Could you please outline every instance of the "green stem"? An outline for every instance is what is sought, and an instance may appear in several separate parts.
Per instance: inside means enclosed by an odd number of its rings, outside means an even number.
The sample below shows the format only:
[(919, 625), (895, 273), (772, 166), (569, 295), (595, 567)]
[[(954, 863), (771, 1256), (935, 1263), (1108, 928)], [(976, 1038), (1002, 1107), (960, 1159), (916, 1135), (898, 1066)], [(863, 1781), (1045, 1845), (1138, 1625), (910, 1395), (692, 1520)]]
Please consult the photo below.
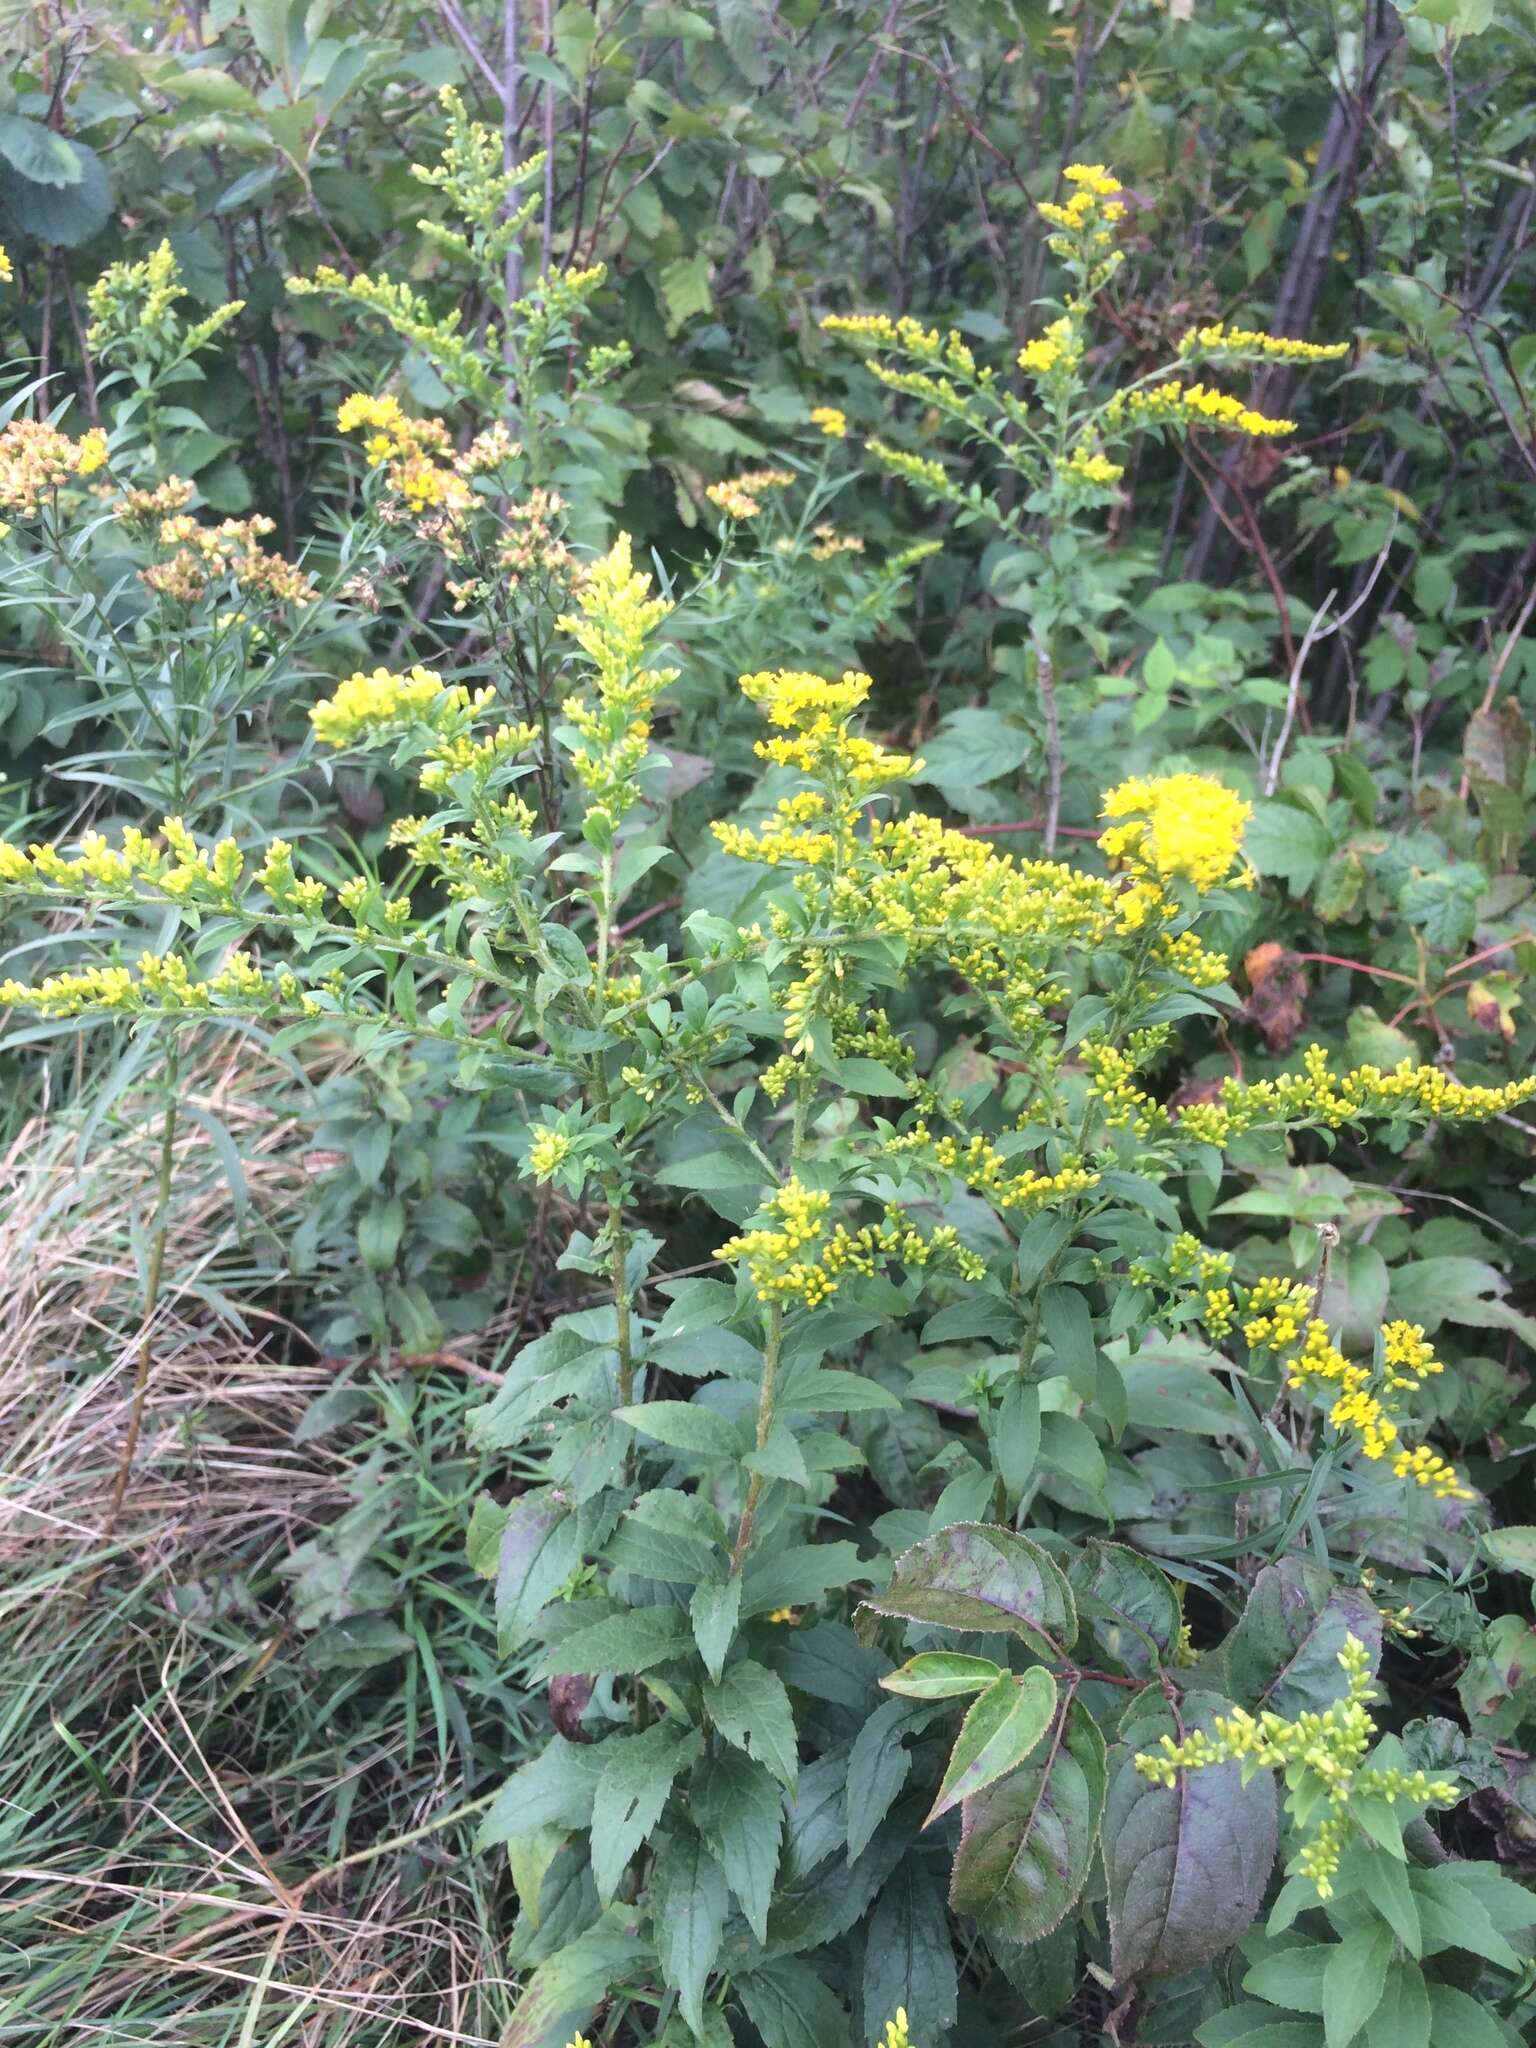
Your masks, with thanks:
[[(769, 1307), (766, 1322), (764, 1357), (756, 1426), (755, 1447), (759, 1452), (765, 1447), (773, 1424), (775, 1386), (782, 1341), (783, 1303), (775, 1300)], [(753, 1527), (764, 1484), (762, 1473), (754, 1470), (750, 1476), (732, 1555), (731, 1576), (737, 1576), (741, 1572), (750, 1544)]]

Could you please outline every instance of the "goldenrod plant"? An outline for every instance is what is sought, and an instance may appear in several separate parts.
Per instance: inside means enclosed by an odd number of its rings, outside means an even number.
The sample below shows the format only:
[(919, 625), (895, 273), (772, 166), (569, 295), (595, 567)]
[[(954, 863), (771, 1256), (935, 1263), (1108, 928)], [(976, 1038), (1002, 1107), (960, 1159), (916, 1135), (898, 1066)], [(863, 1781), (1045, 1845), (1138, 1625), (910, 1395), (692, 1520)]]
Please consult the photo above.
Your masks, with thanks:
[[(1297, 941), (1282, 809), (1377, 890), (1395, 855), (1322, 843), (1371, 793), (1306, 734), (1289, 805), (1262, 787), (1272, 753), (1079, 744), (1072, 635), (1093, 651), (1111, 602), (1083, 564), (1146, 436), (1275, 439), (1291, 422), (1212, 381), (1231, 367), (1302, 367), (1343, 353), (1205, 313), (1144, 373), (1101, 376), (1093, 321), (1125, 263), (1129, 197), (1106, 165), (1074, 164), (1041, 212), (1061, 289), (1005, 373), (979, 363), (965, 334), (884, 312), (827, 320), (919, 414), (920, 448), (855, 433), (847, 391), (796, 399), (785, 443), (694, 478), (685, 550), (651, 548), (572, 472), (590, 435), (642, 469), (600, 262), (552, 260), (543, 171), (446, 88), (421, 271), (310, 269), (291, 298), (405, 345), (397, 374), (332, 395), (336, 497), (313, 549), (254, 506), (218, 506), (167, 464), (148, 402), (100, 390), (104, 425), (19, 409), (0, 433), (0, 498), (17, 585), (110, 684), (136, 751), (80, 813), (0, 837), (7, 1032), (45, 1061), (98, 1043), (161, 1080), (165, 1168), (148, 1221), (135, 1412), (146, 1410), (163, 1262), (176, 1256), (178, 1076), (223, 1033), (263, 1047), (319, 1099), (293, 1110), (330, 1172), (292, 1238), (292, 1284), (326, 1262), (362, 1270), (311, 1346), (356, 1394), (365, 1371), (388, 1390), (393, 1441), (413, 1441), (410, 1374), (458, 1373), (477, 1475), (459, 1609), (485, 1625), (480, 1667), (449, 1694), (429, 1664), (399, 1739), (408, 1753), (428, 1710), (452, 1738), (471, 1697), (518, 1731), (463, 1809), (502, 1895), (503, 2036), (549, 2048), (941, 2048), (1059, 2022), (1058, 2037), (1342, 2045), (1438, 2041), (1481, 2010), (1486, 2040), (1516, 2039), (1533, 2015), (1527, 1892), (1490, 1866), (1484, 1809), (1508, 1759), (1442, 1718), (1409, 1719), (1417, 1681), (1457, 1652), (1467, 1699), (1521, 1726), (1523, 1636), (1485, 1634), (1465, 1589), (1497, 1552), (1490, 1495), (1528, 1448), (1513, 1372), (1463, 1330), (1532, 1335), (1500, 1272), (1446, 1231), (1416, 1260), (1402, 1213), (1438, 1157), (1473, 1134), (1523, 1159), (1535, 1086), (1506, 1037), (1425, 1045), (1363, 1004), (1308, 1006), (1303, 966), (1351, 961)], [(1043, 713), (1045, 814), (976, 821), (931, 773), (951, 735), (890, 641), (946, 539), (861, 530), (863, 454), (945, 510), (1010, 536)], [(235, 304), (184, 327), (170, 245), (113, 267), (89, 304), (103, 356), (157, 404), (219, 341)], [(412, 1593), (390, 1622), (384, 1536), (364, 1524), (287, 1561), (296, 1599), (351, 1628), (338, 1671), (431, 1654)], [(1468, 969), (1503, 956), (1519, 889), (1476, 894)], [(948, 427), (989, 452), (988, 482), (961, 481), (937, 451)], [(1444, 1009), (1428, 939), (1391, 983)], [(1440, 906), (1472, 888), (1435, 870), (1392, 901)], [(1271, 924), (1295, 944), (1265, 1008)], [(472, 279), (485, 318), (466, 322), (442, 276)], [(109, 1520), (131, 1505), (137, 1419)], [(1092, 798), (1067, 815), (1066, 749)]]

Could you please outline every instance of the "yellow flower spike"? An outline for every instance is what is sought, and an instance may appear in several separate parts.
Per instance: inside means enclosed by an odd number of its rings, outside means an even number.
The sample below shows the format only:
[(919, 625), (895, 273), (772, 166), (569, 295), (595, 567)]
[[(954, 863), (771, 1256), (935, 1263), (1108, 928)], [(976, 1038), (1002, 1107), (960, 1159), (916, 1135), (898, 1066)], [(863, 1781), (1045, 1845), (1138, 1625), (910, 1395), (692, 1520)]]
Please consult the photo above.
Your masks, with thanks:
[(812, 409), (809, 416), (811, 424), (829, 439), (840, 439), (846, 436), (848, 429), (847, 416), (841, 408), (829, 406), (820, 406)]
[(672, 601), (652, 593), (652, 578), (634, 566), (630, 536), (621, 532), (608, 554), (590, 565), (576, 583), (574, 609), (556, 622), (590, 658), (595, 670), (595, 703), (575, 694), (561, 707), (583, 743), (571, 756), (573, 769), (589, 798), (587, 818), (603, 821), (610, 831), (641, 796), (637, 773), (648, 752), (652, 713), (659, 694), (678, 676), (678, 669), (646, 666), (646, 641), (673, 609)]
[(0, 244), (0, 282), (9, 283), (14, 280), (14, 271), (11, 259), (4, 246)]

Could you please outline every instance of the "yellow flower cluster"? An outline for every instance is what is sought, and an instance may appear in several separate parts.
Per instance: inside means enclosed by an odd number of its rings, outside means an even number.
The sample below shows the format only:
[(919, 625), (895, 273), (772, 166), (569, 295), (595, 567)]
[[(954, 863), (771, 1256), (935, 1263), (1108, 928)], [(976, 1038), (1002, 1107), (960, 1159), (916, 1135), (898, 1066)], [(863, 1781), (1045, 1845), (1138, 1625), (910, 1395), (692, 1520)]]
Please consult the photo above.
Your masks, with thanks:
[(708, 501), (737, 521), (747, 521), (761, 514), (763, 499), (768, 492), (789, 488), (796, 480), (793, 472), (771, 468), (744, 472), (738, 477), (706, 487), (705, 495)]
[(86, 342), (98, 356), (145, 356), (163, 365), (184, 360), (195, 353), (243, 310), (243, 301), (226, 302), (192, 327), (184, 327), (174, 307), (187, 294), (170, 240), (163, 240), (144, 260), (113, 262), (98, 276), (86, 295), (91, 321)]
[(1096, 487), (1109, 487), (1119, 482), (1124, 476), (1124, 466), (1114, 462), (1101, 452), (1081, 443), (1067, 458), (1057, 464), (1058, 473), (1068, 481)]
[(887, 2022), (883, 2038), (878, 2048), (913, 2048), (908, 2029), (909, 2025), (908, 2018), (905, 2008), (898, 2007), (894, 2018)]
[(1100, 417), (1106, 430), (1148, 428), (1169, 425), (1186, 428), (1208, 425), (1254, 437), (1280, 436), (1294, 432), (1294, 420), (1268, 418), (1244, 404), (1242, 400), (1198, 383), (1186, 386), (1172, 379), (1157, 386), (1114, 393)]
[(1178, 353), (1183, 357), (1198, 353), (1212, 353), (1297, 362), (1314, 362), (1340, 359), (1348, 354), (1348, 344), (1321, 344), (1234, 327), (1219, 322), (1186, 331), (1179, 343)]
[(851, 1231), (841, 1223), (828, 1225), (831, 1196), (791, 1179), (764, 1204), (770, 1224), (732, 1237), (714, 1253), (723, 1262), (745, 1259), (759, 1301), (816, 1307), (836, 1293), (849, 1273), (871, 1275), (884, 1263), (894, 1260), (910, 1268), (924, 1269), (939, 1262), (973, 1282), (985, 1276), (985, 1261), (962, 1247), (953, 1228), (942, 1225), (925, 1238), (897, 1207), (886, 1207), (879, 1222)]
[(1185, 879), (1203, 892), (1218, 887), (1240, 862), (1243, 832), (1253, 807), (1212, 776), (1180, 773), (1156, 778), (1132, 778), (1109, 791), (1103, 799), (1102, 815), (1115, 821), (1100, 834), (1099, 844), (1107, 856), (1141, 878), (1163, 882)]
[(385, 469), (387, 484), (409, 514), (440, 513), (449, 524), (473, 502), (462, 459), (453, 456), (451, 437), (443, 420), (409, 418), (393, 396), (352, 393), (344, 400), (337, 413), (337, 428), (343, 432), (367, 432), (362, 451), (372, 467)]
[(536, 1126), (533, 1132), (528, 1155), (528, 1168), (538, 1182), (547, 1182), (570, 1155), (573, 1141), (566, 1132), (546, 1126)]
[(577, 583), (574, 611), (557, 622), (586, 653), (595, 668), (596, 703), (572, 695), (561, 708), (584, 742), (572, 755), (572, 765), (589, 798), (588, 820), (610, 831), (640, 796), (635, 776), (648, 751), (653, 707), (658, 696), (679, 673), (675, 668), (650, 668), (645, 665), (646, 639), (674, 608), (668, 599), (651, 595), (651, 576), (634, 568), (630, 536), (621, 532), (608, 554), (592, 564)]
[(889, 1157), (912, 1157), (914, 1162), (954, 1176), (1000, 1211), (1035, 1210), (1070, 1199), (1099, 1184), (1100, 1176), (1073, 1162), (1054, 1173), (1010, 1171), (1008, 1157), (981, 1134), (972, 1135), (964, 1144), (953, 1136), (935, 1136), (924, 1119), (909, 1131), (885, 1141), (881, 1149)]
[(840, 439), (846, 436), (848, 429), (847, 416), (841, 408), (829, 406), (819, 406), (810, 411), (810, 423), (829, 439)]
[(941, 462), (897, 449), (878, 439), (871, 439), (865, 444), (867, 452), (888, 471), (923, 489), (942, 497), (950, 496), (955, 489)]
[[(338, 684), (333, 694), (312, 707), (309, 716), (317, 739), (333, 748), (393, 737), (411, 725), (438, 726), (445, 711), (467, 708), (471, 702), (467, 689), (447, 687), (439, 674), (419, 666), (404, 674), (395, 674), (381, 667), (368, 674), (359, 671)], [(477, 693), (474, 709), (494, 694), (488, 690)]]
[(1450, 1463), (1426, 1445), (1411, 1449), (1401, 1444), (1397, 1423), (1399, 1394), (1420, 1389), (1424, 1377), (1444, 1370), (1424, 1340), (1421, 1328), (1400, 1321), (1385, 1325), (1382, 1332), (1383, 1366), (1381, 1370), (1348, 1361), (1330, 1339), (1326, 1326), (1317, 1319), (1306, 1324), (1300, 1347), (1285, 1360), (1287, 1385), (1325, 1399), (1329, 1423), (1342, 1434), (1356, 1437), (1366, 1457), (1376, 1462), (1390, 1455), (1393, 1474), (1431, 1490), (1436, 1498), (1475, 1499)]
[(1267, 1710), (1256, 1717), (1239, 1706), (1229, 1715), (1215, 1717), (1211, 1735), (1197, 1729), (1180, 1743), (1165, 1733), (1159, 1751), (1136, 1755), (1135, 1770), (1154, 1783), (1172, 1790), (1178, 1774), (1237, 1761), (1245, 1783), (1260, 1768), (1285, 1772), (1289, 1807), (1303, 1827), (1302, 1844), (1292, 1867), (1312, 1881), (1321, 1899), (1332, 1897), (1332, 1884), (1351, 1825), (1350, 1801), (1378, 1798), (1393, 1806), (1400, 1800), (1415, 1807), (1453, 1803), (1460, 1795), (1456, 1783), (1394, 1768), (1364, 1767), (1377, 1730), (1366, 1704), (1377, 1696), (1370, 1680), (1370, 1658), (1363, 1644), (1350, 1634), (1337, 1659), (1346, 1676), (1346, 1694), (1321, 1711), (1304, 1712), (1291, 1722)]
[(0, 244), (0, 282), (11, 283), (15, 277), (12, 263), (8, 253), (4, 247)]
[(1017, 362), (1020, 367), (1037, 375), (1046, 375), (1056, 370), (1075, 368), (1082, 356), (1082, 341), (1075, 324), (1070, 318), (1062, 317), (1049, 324), (1044, 335), (1028, 343), (1019, 351)]
[(400, 336), (416, 345), (470, 394), (486, 399), (491, 396), (490, 379), (476, 358), (474, 347), (461, 331), (459, 311), (435, 318), (427, 300), (405, 282), (359, 272), (348, 278), (331, 265), (318, 266), (313, 279), (289, 278), (286, 289), (295, 296), (329, 295), (379, 315)]
[(191, 501), (194, 485), (172, 473), (156, 486), (129, 488), (112, 507), (113, 517), (120, 523), (131, 528), (156, 528), (171, 515), (183, 509)]
[(48, 422), (15, 417), (0, 432), (0, 509), (31, 518), (75, 477), (88, 477), (104, 467), (108, 459), (107, 436), (99, 429), (91, 429), (77, 442)]
[(1280, 1126), (1315, 1125), (1336, 1130), (1367, 1117), (1410, 1116), (1416, 1120), (1487, 1121), (1536, 1096), (1536, 1076), (1498, 1087), (1461, 1084), (1438, 1067), (1403, 1061), (1389, 1071), (1368, 1064), (1339, 1076), (1330, 1072), (1325, 1048), (1314, 1043), (1303, 1056), (1303, 1072), (1245, 1084), (1227, 1079), (1216, 1102), (1190, 1104), (1181, 1111), (1180, 1132), (1198, 1141), (1224, 1147), (1239, 1136), (1256, 1129)]

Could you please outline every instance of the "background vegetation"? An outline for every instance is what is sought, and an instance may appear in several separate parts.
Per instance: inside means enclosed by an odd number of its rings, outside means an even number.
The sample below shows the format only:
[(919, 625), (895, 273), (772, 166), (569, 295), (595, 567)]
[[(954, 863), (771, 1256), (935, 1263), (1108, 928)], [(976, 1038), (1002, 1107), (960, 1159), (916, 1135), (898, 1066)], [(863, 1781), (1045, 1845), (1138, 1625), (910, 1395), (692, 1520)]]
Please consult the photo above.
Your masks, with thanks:
[[(221, 580), (148, 627), (140, 571), (175, 554), (79, 495), (53, 535), (9, 505), (0, 635), (3, 836), (17, 848), (181, 816), (198, 843), (291, 841), (327, 889), (401, 878), (389, 825), (417, 801), (409, 752), (326, 754), (307, 714), (353, 672), (427, 666), (547, 728), (585, 670), (553, 619), (617, 531), (673, 600), (652, 767), (621, 891), (549, 912), (581, 959), (617, 925), (626, 972), (689, 954), (704, 918), (767, 924), (772, 900), (710, 827), (762, 815), (746, 672), (869, 672), (868, 731), (920, 759), (911, 801), (981, 844), (1067, 856), (1097, 875), (1101, 794), (1124, 777), (1195, 768), (1244, 793), (1255, 886), (1213, 913), (1231, 985), (1181, 1016), (1149, 1087), (1176, 1108), (1294, 1069), (1313, 1041), (1340, 1067), (1413, 1058), (1471, 1085), (1519, 1081), (1536, 1045), (1529, 800), (1536, 580), (1536, 16), (1489, 0), (1298, 4), (670, 4), (25, 6), (10, 0), (0, 110), (5, 417), (110, 433), (114, 476), (187, 479), (198, 524), (261, 519), (263, 560), (300, 566), (314, 599), (284, 603), (281, 568)], [(576, 1099), (432, 1034), (248, 1014), (197, 1027), (13, 1009), (6, 1016), (0, 1385), (9, 1456), (0, 1520), (0, 2039), (26, 2043), (490, 2043), (874, 2043), (901, 2004), (915, 2042), (1514, 2043), (1536, 2016), (1527, 1890), (1536, 1836), (1530, 1110), (1471, 1124), (1357, 1126), (1171, 1175), (1172, 1217), (1257, 1279), (1305, 1280), (1356, 1349), (1390, 1316), (1421, 1327), (1446, 1363), (1414, 1410), (1476, 1497), (1378, 1485), (1309, 1417), (1212, 1370), (1200, 1331), (1167, 1329), (1166, 1409), (1122, 1416), (1070, 1383), (1070, 1332), (1033, 1330), (1054, 1377), (1029, 1458), (985, 1370), (1021, 1336), (960, 1312), (988, 1289), (874, 1299), (828, 1346), (895, 1405), (818, 1415), (802, 1548), (842, 1546), (753, 1625), (801, 1745), (766, 1964), (734, 1875), (699, 1999), (687, 1960), (656, 1958), (643, 1856), (603, 1915), (559, 1797), (532, 1847), (495, 1800), (518, 1766), (632, 1724), (633, 1676), (576, 1699), (497, 1551), (503, 1511), (548, 1479), (541, 1445), (468, 1418), (517, 1388), (533, 1341), (602, 1300), (607, 1186), (530, 1162), (530, 1133)], [(1403, 1765), (1458, 1781), (1433, 1837), (1363, 1808), (1356, 1891), (1229, 1928), (1215, 1953), (1126, 1942), (1111, 1849), (1032, 1945), (944, 1905), (954, 1839), (911, 1848), (955, 1732), (875, 1681), (940, 1638), (852, 1631), (870, 1563), (959, 1524), (1003, 1518), (1053, 1540), (1087, 1626), (1119, 1544), (1154, 1564), (1128, 1645), (1095, 1620), (1096, 1714), (1121, 1765), (1163, 1727), (1119, 1736), (1120, 1696), (1155, 1667), (1192, 1694), (1293, 1716), (1339, 1699), (1346, 1632), (1381, 1657), (1375, 1716)], [(1291, 436), (1147, 435), (1098, 496), (1043, 503), (1016, 456), (919, 385), (884, 387), (823, 320), (869, 310), (955, 333), (1018, 394), (1017, 351), (1058, 315), (1065, 276), (1042, 218), (1072, 161), (1112, 165), (1126, 211), (1079, 375), (1097, 399), (1144, 376), (1210, 323), (1349, 345), (1338, 362), (1264, 362), (1237, 387)], [(513, 504), (562, 501), (456, 610), (463, 565), (399, 519), (338, 407), (355, 392), (446, 420), (452, 448), (500, 420), (522, 443)], [(638, 1307), (674, 1341), (670, 1406), (745, 1339), (679, 1294), (757, 1208), (654, 1043), (676, 1114), (616, 1209), (645, 1253)], [(1026, 1102), (1012, 1047), (933, 965), (868, 990), (921, 1074), (993, 1136)], [(5, 904), (6, 973), (23, 980), (172, 944), (172, 909), (77, 911), (23, 894)], [(445, 85), (491, 130), (496, 169), (541, 153), (509, 243), (419, 176), (451, 139)], [(821, 1072), (824, 1157), (900, 1112), (844, 1045)], [(1115, 1345), (1129, 1234), (1055, 1287), (1092, 1308), (1087, 1371)], [(730, 1041), (719, 1100), (781, 1162), (789, 1133), (747, 1089), (769, 1063)], [(648, 1481), (729, 1501), (736, 1450), (700, 1438)], [(666, 1608), (636, 1557), (545, 1590)], [(981, 1230), (1024, 1305), (1063, 1276)], [(346, 956), (351, 985), (400, 993), (383, 939)], [(741, 977), (731, 1023), (784, 1014), (785, 986)], [(535, 798), (580, 855), (578, 776)], [(421, 298), (385, 319), (356, 282), (388, 276)], [(718, 487), (770, 468), (750, 516)], [(940, 1185), (923, 1216), (983, 1229)], [(1109, 1795), (1110, 1843), (1137, 1781), (1123, 1769)], [(1375, 1989), (1351, 2027), (1341, 1981)]]

